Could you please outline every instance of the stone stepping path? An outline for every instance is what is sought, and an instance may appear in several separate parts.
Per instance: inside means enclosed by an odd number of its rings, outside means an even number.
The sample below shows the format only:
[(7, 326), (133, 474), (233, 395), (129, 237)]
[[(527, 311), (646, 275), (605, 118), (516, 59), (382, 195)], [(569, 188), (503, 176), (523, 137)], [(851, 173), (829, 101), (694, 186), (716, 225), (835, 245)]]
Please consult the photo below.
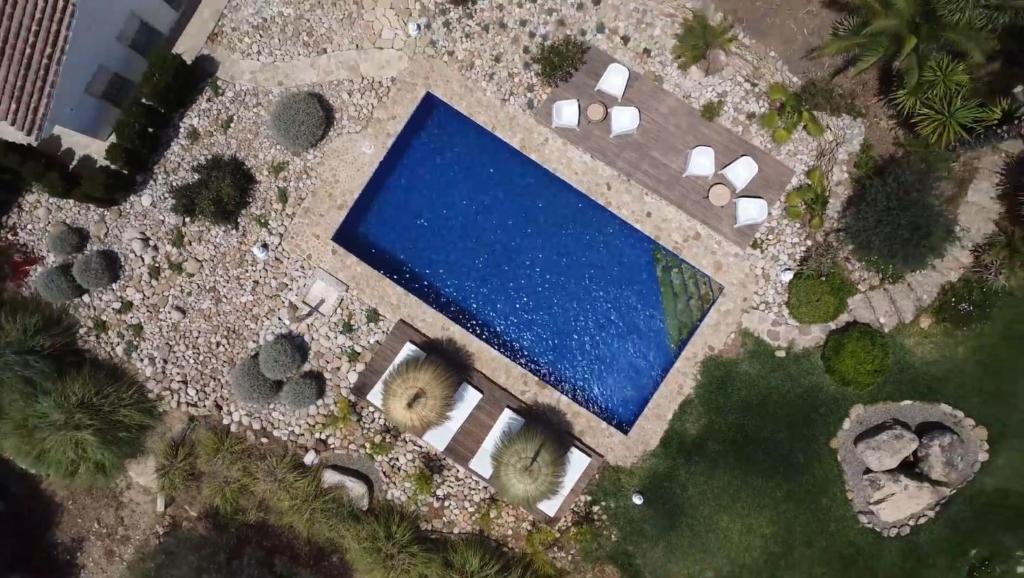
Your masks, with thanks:
[(997, 188), (1000, 168), (1004, 160), (1002, 154), (988, 153), (978, 160), (977, 173), (958, 211), (958, 238), (943, 257), (926, 269), (907, 275), (900, 283), (886, 284), (850, 298), (847, 311), (832, 323), (815, 325), (785, 324), (760, 311), (748, 311), (743, 318), (743, 327), (780, 348), (791, 347), (800, 348), (821, 346), (830, 330), (852, 321), (869, 324), (887, 333), (901, 324), (910, 323), (935, 300), (943, 283), (957, 280), (969, 267), (972, 260), (970, 249), (995, 230), (995, 223), (1001, 212)]

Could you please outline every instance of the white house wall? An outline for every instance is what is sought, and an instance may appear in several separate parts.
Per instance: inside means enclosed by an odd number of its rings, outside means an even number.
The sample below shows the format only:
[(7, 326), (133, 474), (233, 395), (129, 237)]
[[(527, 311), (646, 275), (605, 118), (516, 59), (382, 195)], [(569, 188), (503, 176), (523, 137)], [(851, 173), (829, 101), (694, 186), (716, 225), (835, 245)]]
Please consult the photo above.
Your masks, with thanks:
[(87, 86), (100, 65), (135, 82), (140, 78), (146, 66), (146, 60), (117, 39), (132, 13), (167, 35), (173, 28), (180, 14), (162, 0), (78, 0), (67, 53), (54, 94), (50, 113), (42, 134), (49, 134), (56, 124), (91, 137), (106, 140), (120, 112), (115, 106), (86, 92)]

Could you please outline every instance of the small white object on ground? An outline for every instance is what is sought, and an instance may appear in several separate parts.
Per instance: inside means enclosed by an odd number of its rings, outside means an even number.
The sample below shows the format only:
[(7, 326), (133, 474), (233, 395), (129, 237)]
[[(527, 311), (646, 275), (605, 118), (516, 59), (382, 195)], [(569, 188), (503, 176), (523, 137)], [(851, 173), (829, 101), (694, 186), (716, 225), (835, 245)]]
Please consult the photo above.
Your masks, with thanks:
[(320, 462), (320, 458), (315, 449), (311, 449), (304, 455), (303, 462), (306, 466), (311, 467)]
[(420, 23), (416, 21), (410, 21), (407, 25), (407, 31), (409, 36), (413, 38), (419, 37), (422, 31)]
[(162, 513), (166, 511), (166, 496), (162, 493), (157, 493), (156, 509), (157, 513)]
[(257, 260), (262, 261), (266, 261), (269, 257), (269, 249), (266, 243), (261, 243), (256, 245), (251, 249), (253, 253)]
[(644, 496), (640, 492), (635, 492), (632, 496), (632, 502), (638, 506), (643, 504), (645, 500)]
[(782, 268), (779, 273), (779, 280), (783, 282), (789, 282), (794, 278), (795, 274), (794, 270), (790, 268)]

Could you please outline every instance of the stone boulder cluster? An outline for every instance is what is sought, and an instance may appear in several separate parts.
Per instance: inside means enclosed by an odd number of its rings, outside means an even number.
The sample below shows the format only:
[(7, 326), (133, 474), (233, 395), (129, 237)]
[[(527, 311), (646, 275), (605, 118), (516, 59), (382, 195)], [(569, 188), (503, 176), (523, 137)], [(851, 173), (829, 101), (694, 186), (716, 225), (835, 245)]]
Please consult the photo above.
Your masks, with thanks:
[(933, 518), (947, 500), (970, 480), (988, 458), (987, 430), (959, 411), (945, 404), (905, 401), (883, 403), (870, 406), (855, 405), (832, 442), (845, 476), (847, 494), (861, 524), (874, 529), (889, 537), (909, 534), (912, 528)]

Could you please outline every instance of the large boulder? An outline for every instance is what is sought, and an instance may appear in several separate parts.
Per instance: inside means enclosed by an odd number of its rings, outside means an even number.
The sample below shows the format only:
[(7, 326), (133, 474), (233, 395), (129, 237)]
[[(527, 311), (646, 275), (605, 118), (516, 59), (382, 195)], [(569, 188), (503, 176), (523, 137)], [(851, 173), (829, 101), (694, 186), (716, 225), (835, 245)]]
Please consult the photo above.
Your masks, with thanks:
[(362, 475), (357, 472), (338, 466), (329, 466), (322, 469), (321, 483), (324, 488), (336, 488), (342, 491), (358, 509), (365, 511), (370, 507), (371, 489), (369, 484)]
[(952, 430), (944, 428), (927, 432), (921, 436), (919, 445), (915, 453), (918, 470), (930, 479), (952, 486), (959, 485), (968, 479), (972, 472), (972, 465), (970, 461), (966, 442)]
[(895, 423), (884, 423), (867, 430), (859, 436), (854, 445), (855, 451), (869, 469), (875, 472), (881, 472), (893, 469), (914, 452), (919, 444), (919, 440), (913, 431), (902, 425)]
[(883, 523), (892, 523), (923, 512), (930, 509), (948, 495), (948, 490), (934, 485), (924, 480), (913, 479), (900, 472), (874, 472), (865, 475), (863, 479), (868, 489), (868, 507)]
[(708, 51), (706, 58), (706, 71), (707, 75), (715, 75), (724, 71), (729, 63), (729, 59), (727, 53), (723, 50), (715, 48)]

